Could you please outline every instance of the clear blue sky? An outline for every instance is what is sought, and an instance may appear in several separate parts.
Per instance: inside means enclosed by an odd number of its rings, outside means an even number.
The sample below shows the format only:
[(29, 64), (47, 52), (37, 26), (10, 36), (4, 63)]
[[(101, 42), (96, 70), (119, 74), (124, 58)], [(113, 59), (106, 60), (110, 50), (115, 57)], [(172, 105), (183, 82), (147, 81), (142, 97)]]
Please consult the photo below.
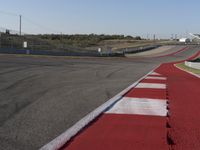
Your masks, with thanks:
[[(182, 35), (186, 34), (188, 32), (200, 33), (200, 18), (199, 13), (200, 1), (196, 0), (125, 0), (0, 0), (0, 26), (13, 29), (18, 30), (19, 18), (15, 16), (8, 15), (1, 13), (1, 11), (10, 12), (17, 14), (22, 14), (23, 32), (28, 33), (46, 33), (61, 32), (69, 34), (81, 33), (114, 34), (139, 35), (145, 36), (148, 34), (156, 34), (160, 36), (170, 36), (172, 33)], [(45, 29), (33, 24), (32, 21), (45, 27)]]

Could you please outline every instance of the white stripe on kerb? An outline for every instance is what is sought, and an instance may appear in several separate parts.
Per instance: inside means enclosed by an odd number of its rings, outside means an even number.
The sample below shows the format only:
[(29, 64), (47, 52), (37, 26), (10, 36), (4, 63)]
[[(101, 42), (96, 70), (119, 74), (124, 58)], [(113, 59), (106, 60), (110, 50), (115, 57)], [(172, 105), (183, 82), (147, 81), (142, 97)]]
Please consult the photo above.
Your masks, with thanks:
[(146, 78), (146, 79), (150, 79), (163, 80), (167, 80), (167, 78), (165, 77), (153, 77), (149, 76), (147, 77)]
[(104, 113), (111, 114), (130, 114), (143, 115), (160, 116), (166, 116), (167, 114), (167, 101), (165, 100), (150, 99), (138, 98), (132, 98), (124, 97), (124, 98), (115, 104), (111, 109)]
[(161, 74), (154, 72), (152, 72), (151, 75), (161, 75)]
[(134, 88), (146, 88), (159, 89), (166, 89), (166, 84), (150, 83), (140, 83)]

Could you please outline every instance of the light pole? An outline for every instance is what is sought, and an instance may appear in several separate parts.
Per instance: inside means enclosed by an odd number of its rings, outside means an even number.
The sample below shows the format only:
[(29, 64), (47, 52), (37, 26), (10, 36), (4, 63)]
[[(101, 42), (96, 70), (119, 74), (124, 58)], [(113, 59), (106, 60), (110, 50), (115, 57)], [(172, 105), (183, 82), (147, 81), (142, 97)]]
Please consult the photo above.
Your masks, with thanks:
[(0, 33), (0, 49), (1, 47), (1, 31)]
[(20, 19), (19, 28), (19, 33), (21, 37), (21, 32), (22, 24), (21, 26), (22, 20), (22, 15), (19, 15)]

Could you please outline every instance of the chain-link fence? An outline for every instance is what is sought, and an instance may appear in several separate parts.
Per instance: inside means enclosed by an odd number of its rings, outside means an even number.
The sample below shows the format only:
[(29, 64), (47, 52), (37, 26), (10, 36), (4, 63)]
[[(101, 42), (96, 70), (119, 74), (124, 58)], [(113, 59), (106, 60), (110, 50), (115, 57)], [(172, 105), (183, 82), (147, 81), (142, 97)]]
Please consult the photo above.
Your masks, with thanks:
[(25, 48), (24, 46), (24, 42), (28, 43), (27, 44), (27, 48), (31, 50), (59, 50), (65, 48), (60, 44), (56, 44), (56, 45), (51, 43), (46, 40), (41, 39), (36, 36), (32, 35), (25, 34), (19, 35), (19, 33), (13, 30), (5, 29), (1, 28), (0, 31), (0, 48), (10, 48), (21, 49)]

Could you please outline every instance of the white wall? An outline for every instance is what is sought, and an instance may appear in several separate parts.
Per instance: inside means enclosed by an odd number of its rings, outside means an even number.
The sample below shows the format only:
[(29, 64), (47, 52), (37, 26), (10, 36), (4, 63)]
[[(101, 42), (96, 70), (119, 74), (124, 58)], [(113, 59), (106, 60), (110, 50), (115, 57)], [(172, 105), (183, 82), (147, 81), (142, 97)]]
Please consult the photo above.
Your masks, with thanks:
[(185, 61), (185, 65), (187, 66), (195, 69), (199, 69), (200, 71), (200, 62), (191, 62)]

